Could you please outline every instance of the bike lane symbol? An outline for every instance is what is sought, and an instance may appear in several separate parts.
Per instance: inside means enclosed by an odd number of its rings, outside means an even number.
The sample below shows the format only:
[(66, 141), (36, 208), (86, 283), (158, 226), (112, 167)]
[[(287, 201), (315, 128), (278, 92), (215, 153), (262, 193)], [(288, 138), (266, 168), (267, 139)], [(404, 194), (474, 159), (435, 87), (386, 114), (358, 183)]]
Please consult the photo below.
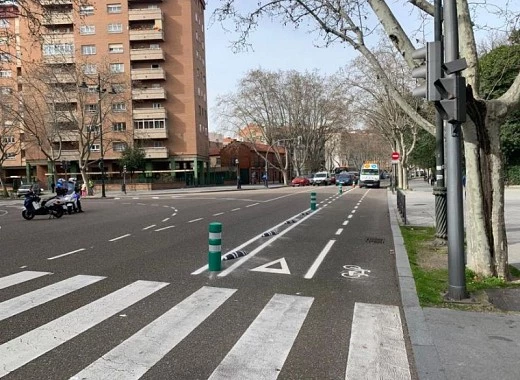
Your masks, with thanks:
[(347, 278), (355, 278), (353, 279), (364, 277), (369, 277), (368, 273), (372, 272), (371, 271), (366, 269), (362, 269), (361, 267), (354, 265), (344, 265), (343, 267), (344, 271), (341, 272), (341, 276)]

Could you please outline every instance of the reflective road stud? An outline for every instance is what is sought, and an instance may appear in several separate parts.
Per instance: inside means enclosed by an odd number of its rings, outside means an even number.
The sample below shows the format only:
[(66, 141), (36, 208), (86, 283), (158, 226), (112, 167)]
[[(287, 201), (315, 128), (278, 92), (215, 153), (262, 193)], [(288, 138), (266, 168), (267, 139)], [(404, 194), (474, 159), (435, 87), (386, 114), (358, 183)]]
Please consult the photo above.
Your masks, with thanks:
[(310, 206), (310, 207), (312, 211), (316, 210), (316, 194), (315, 192), (311, 192), (310, 197), (311, 195)]
[(217, 222), (209, 223), (209, 235), (208, 242), (209, 246), (208, 257), (208, 267), (209, 271), (221, 271), (221, 240), (222, 224)]

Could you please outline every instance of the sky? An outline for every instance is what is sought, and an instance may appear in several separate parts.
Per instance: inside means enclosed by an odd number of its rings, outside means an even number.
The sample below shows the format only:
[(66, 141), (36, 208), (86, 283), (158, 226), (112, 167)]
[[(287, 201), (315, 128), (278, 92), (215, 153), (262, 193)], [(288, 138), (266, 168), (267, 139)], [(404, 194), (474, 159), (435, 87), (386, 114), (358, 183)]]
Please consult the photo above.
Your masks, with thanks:
[[(215, 118), (216, 111), (215, 106), (217, 97), (236, 91), (238, 81), (250, 70), (259, 68), (272, 71), (285, 70), (310, 71), (317, 69), (322, 74), (331, 75), (346, 65), (359, 54), (345, 43), (337, 43), (326, 48), (314, 46), (319, 42), (316, 31), (311, 35), (303, 29), (295, 30), (289, 26), (284, 28), (281, 24), (267, 20), (262, 20), (259, 27), (250, 37), (248, 41), (252, 46), (253, 51), (234, 53), (230, 46), (230, 42), (238, 36), (233, 32), (225, 31), (220, 24), (211, 22), (210, 17), (218, 3), (218, 0), (209, 0), (205, 13), (206, 23), (206, 68), (208, 104), (208, 119), (210, 132), (218, 132), (219, 126)], [(401, 6), (402, 0), (388, 1), (405, 30), (410, 30), (415, 27), (417, 17), (409, 14), (409, 9)], [(520, 13), (520, 0), (492, 0), (493, 6), (497, 9), (507, 6)], [(493, 21), (493, 17), (487, 14), (474, 19), (476, 23), (482, 25)], [(483, 37), (488, 33), (484, 31), (479, 34)], [(254, 0), (237, 0), (250, 2)]]

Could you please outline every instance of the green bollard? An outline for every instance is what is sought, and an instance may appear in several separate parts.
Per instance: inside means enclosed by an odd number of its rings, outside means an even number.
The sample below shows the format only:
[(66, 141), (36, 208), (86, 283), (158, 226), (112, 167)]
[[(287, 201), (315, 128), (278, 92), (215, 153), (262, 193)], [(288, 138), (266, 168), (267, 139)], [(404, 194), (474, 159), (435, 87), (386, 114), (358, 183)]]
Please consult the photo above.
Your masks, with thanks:
[(208, 267), (209, 271), (221, 271), (221, 242), (222, 224), (218, 222), (214, 222), (209, 224), (209, 235), (208, 242), (209, 246), (208, 255)]
[(342, 188), (342, 184), (339, 184), (339, 194), (342, 194), (343, 190)]
[(310, 205), (311, 211), (317, 210), (316, 209), (316, 193), (312, 191), (310, 197), (311, 195)]

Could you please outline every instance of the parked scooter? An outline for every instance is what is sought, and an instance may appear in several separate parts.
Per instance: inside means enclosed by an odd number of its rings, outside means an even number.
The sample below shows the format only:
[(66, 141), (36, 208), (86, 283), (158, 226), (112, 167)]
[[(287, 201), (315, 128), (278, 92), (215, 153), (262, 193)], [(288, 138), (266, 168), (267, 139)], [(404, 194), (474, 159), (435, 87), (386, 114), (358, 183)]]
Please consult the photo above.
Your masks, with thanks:
[(22, 213), (22, 217), (27, 220), (31, 220), (37, 215), (50, 215), (50, 217), (61, 218), (63, 215), (63, 205), (57, 197), (53, 197), (49, 199), (42, 200), (33, 192), (29, 192), (25, 197), (24, 203), (24, 207)]

